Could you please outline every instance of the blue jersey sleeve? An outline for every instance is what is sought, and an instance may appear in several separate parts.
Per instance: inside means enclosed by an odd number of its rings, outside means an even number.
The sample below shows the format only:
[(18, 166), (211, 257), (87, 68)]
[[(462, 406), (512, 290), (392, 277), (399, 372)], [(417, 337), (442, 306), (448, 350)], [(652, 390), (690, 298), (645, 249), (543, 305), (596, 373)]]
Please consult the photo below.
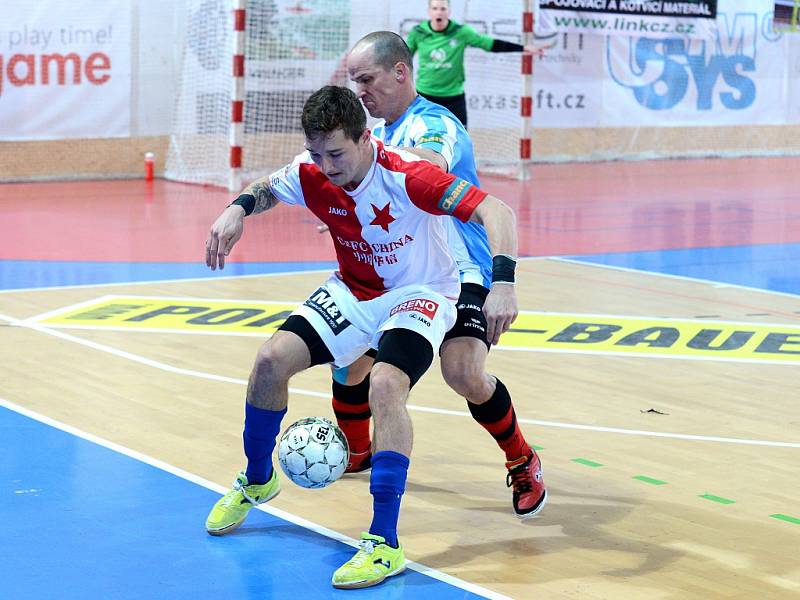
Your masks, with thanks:
[(445, 160), (448, 166), (448, 171), (452, 170), (455, 157), (455, 152), (457, 141), (457, 131), (454, 122), (446, 117), (434, 115), (418, 115), (413, 118), (408, 134), (414, 146), (429, 149), (441, 155)]

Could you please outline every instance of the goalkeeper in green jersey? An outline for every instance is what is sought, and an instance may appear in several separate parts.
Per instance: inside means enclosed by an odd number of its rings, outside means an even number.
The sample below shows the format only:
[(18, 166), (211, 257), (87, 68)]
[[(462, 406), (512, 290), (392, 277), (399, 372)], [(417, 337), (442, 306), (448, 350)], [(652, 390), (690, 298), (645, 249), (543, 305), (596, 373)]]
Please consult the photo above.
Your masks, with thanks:
[(451, 20), (449, 0), (428, 0), (428, 13), (430, 20), (419, 24), (412, 29), (406, 41), (412, 53), (419, 52), (419, 65), (416, 85), (418, 93), (424, 97), (447, 108), (459, 118), (463, 125), (467, 127), (466, 99), (464, 92), (465, 75), (464, 64), (464, 52), (468, 45), (492, 52), (524, 52), (541, 55), (543, 49), (532, 46), (525, 46), (492, 38), (481, 34), (471, 27)]

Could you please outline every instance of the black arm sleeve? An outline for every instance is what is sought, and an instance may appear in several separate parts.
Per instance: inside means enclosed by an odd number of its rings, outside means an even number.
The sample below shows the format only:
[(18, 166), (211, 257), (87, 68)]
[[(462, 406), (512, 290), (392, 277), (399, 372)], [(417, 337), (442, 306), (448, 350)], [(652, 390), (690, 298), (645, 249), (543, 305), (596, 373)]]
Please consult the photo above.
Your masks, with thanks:
[(505, 41), (504, 40), (494, 39), (492, 47), (490, 52), (521, 52), (524, 50), (524, 46), (518, 44)]

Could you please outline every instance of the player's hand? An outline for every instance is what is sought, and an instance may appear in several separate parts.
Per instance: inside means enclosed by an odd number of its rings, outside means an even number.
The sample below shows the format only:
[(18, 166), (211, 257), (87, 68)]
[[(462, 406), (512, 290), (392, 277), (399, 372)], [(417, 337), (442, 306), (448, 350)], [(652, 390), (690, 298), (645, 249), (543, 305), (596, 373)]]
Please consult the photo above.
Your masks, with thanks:
[(514, 286), (505, 284), (493, 284), (482, 308), (487, 321), (487, 339), (491, 345), (495, 345), (499, 342), (500, 336), (508, 330), (518, 314), (517, 301)]
[(218, 264), (220, 269), (224, 269), (225, 258), (235, 244), (242, 236), (245, 212), (243, 206), (233, 205), (226, 208), (211, 227), (205, 246), (206, 252), (206, 265), (215, 270)]
[(544, 55), (546, 50), (552, 49), (558, 43), (555, 39), (550, 42), (546, 44), (542, 45), (534, 45), (532, 44), (524, 46), (523, 52), (527, 54), (531, 54), (535, 56), (540, 57)]

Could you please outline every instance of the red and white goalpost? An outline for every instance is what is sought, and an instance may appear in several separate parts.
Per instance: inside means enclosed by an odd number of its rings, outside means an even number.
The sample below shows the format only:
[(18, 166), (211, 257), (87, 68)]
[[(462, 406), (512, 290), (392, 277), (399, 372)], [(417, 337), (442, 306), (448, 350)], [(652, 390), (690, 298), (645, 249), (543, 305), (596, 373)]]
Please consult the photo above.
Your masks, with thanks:
[[(530, 163), (532, 158), (532, 139), (533, 75), (534, 55), (524, 54), (521, 61), (521, 70), (522, 92), (520, 101), (521, 133), (519, 149), (520, 166), (519, 173), (523, 179), (527, 174), (526, 165)], [(524, 0), (522, 18), (522, 44), (527, 46), (534, 44), (534, 33), (535, 17), (532, 0)]]
[(241, 180), (242, 158), (244, 139), (245, 59), (246, 0), (233, 0), (233, 46), (231, 107), (229, 176), (228, 189), (232, 191), (237, 191), (242, 187)]
[[(348, 85), (341, 63), (352, 44), (365, 34), (376, 30), (392, 30), (404, 35), (426, 15), (427, 0), (415, 0), (405, 3), (383, 3), (372, 0), (189, 0), (184, 0), (182, 47), (182, 62), (165, 175), (169, 179), (222, 186), (237, 191), (247, 182), (289, 162), (304, 147), (299, 121), (303, 103), (313, 91), (326, 84)], [(522, 178), (531, 159), (533, 57), (512, 53), (490, 53), (468, 48), (466, 57), (469, 124), (479, 170)], [(525, 44), (533, 43), (534, 0), (515, 0), (489, 6), (484, 2), (452, 0), (452, 17), (494, 37)]]

